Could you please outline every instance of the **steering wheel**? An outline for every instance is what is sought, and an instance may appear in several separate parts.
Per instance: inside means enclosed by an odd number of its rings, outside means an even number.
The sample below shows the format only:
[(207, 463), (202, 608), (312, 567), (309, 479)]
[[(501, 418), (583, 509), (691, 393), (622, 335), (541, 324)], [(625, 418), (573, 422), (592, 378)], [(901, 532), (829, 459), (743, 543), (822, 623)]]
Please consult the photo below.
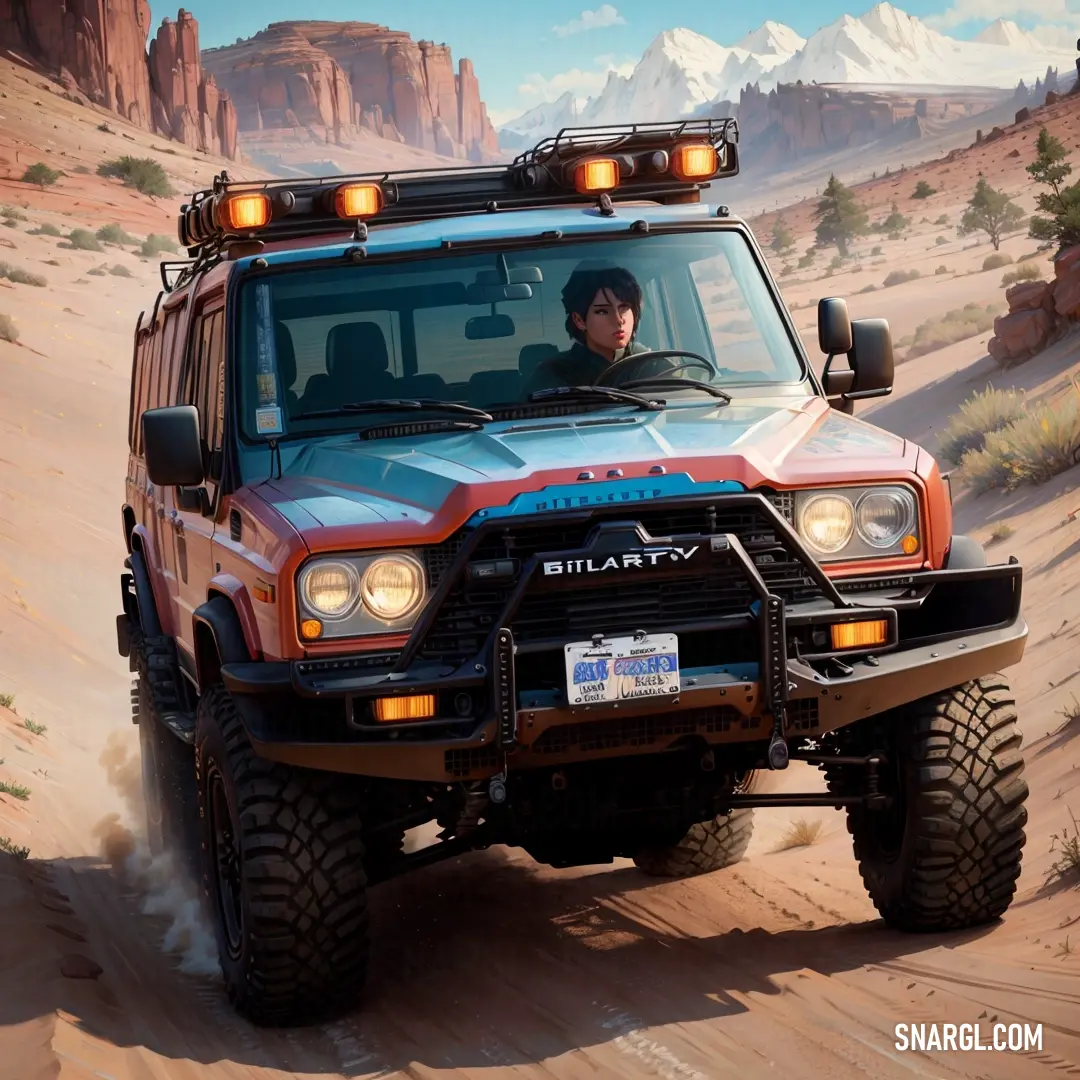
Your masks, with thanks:
[(699, 354), (683, 350), (656, 350), (625, 356), (609, 364), (592, 383), (597, 386), (619, 386), (619, 383), (611, 381), (612, 376), (646, 361), (669, 357), (688, 357), (692, 362), (673, 365), (657, 377), (668, 378), (675, 372), (689, 368), (698, 367), (706, 369), (713, 376), (719, 375), (718, 370), (712, 362)]

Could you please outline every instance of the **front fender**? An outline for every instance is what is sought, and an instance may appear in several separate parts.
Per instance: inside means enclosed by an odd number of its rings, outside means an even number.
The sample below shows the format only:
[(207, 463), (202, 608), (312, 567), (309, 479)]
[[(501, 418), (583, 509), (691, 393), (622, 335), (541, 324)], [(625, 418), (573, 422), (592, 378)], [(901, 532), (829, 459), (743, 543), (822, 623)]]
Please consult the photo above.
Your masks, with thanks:
[(213, 576), (208, 587), (208, 600), (212, 599), (215, 594), (225, 596), (231, 601), (237, 616), (247, 649), (252, 658), (258, 659), (262, 656), (261, 639), (250, 593), (246, 585), (233, 574), (224, 573)]
[(131, 534), (131, 562), (142, 627), (147, 636), (156, 636), (162, 633), (164, 623), (161, 617), (162, 612), (169, 613), (169, 599), (166, 586), (151, 538), (144, 524), (137, 524)]

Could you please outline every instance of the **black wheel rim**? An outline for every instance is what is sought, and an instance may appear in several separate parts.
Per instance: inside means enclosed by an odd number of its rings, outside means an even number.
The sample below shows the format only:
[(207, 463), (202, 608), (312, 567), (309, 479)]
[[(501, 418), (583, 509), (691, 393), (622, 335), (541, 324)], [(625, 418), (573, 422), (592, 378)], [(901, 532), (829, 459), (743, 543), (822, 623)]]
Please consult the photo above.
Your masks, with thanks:
[(238, 837), (230, 812), (224, 782), (217, 768), (212, 768), (208, 777), (210, 857), (211, 871), (215, 876), (215, 892), (219, 922), (224, 931), (227, 949), (232, 960), (238, 959), (242, 948), (243, 938), (243, 917), (241, 867)]

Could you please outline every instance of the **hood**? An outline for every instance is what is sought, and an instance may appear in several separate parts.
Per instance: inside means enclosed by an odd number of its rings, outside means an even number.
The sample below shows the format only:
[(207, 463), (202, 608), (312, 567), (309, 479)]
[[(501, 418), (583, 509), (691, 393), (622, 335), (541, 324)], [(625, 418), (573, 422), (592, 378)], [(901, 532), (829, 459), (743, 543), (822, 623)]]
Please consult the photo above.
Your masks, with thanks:
[(730, 489), (764, 485), (795, 486), (849, 479), (897, 478), (913, 473), (918, 450), (902, 439), (830, 408), (820, 397), (758, 399), (693, 406), (672, 405), (660, 413), (602, 412), (488, 424), (483, 431), (364, 441), (351, 432), (308, 444), (284, 467), (282, 476), (259, 485), (258, 493), (300, 531), (364, 527), (381, 536), (422, 536), (427, 539), (449, 534), (478, 510), (519, 505), (522, 495), (570, 485), (576, 493), (615, 489), (647, 489), (651, 495), (673, 494), (690, 486), (723, 483)]

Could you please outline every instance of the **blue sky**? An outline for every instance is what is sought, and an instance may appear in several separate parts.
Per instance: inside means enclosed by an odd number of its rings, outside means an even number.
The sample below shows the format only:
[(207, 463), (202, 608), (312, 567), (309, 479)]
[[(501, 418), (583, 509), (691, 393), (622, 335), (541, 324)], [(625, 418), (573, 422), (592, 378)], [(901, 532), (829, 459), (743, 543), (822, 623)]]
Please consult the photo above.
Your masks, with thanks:
[[(263, 29), (269, 22), (303, 18), (371, 21), (410, 33), (413, 38), (448, 43), (456, 60), (465, 55), (473, 60), (483, 96), (495, 121), (502, 122), (568, 88), (583, 96), (599, 91), (610, 68), (627, 72), (658, 32), (681, 25), (730, 45), (767, 19), (785, 23), (805, 37), (844, 14), (859, 16), (873, 6), (873, 0), (766, 0), (738, 5), (728, 0), (622, 0), (609, 4), (578, 0), (545, 0), (541, 3), (521, 3), (510, 0), (262, 0), (233, 0), (229, 3), (190, 0), (185, 6), (198, 19), (202, 47), (224, 45)], [(1080, 23), (1080, 0), (898, 0), (895, 6), (958, 38), (968, 37), (997, 17), (1011, 18), (1025, 28), (1041, 23)], [(154, 23), (166, 12), (155, 4)]]

